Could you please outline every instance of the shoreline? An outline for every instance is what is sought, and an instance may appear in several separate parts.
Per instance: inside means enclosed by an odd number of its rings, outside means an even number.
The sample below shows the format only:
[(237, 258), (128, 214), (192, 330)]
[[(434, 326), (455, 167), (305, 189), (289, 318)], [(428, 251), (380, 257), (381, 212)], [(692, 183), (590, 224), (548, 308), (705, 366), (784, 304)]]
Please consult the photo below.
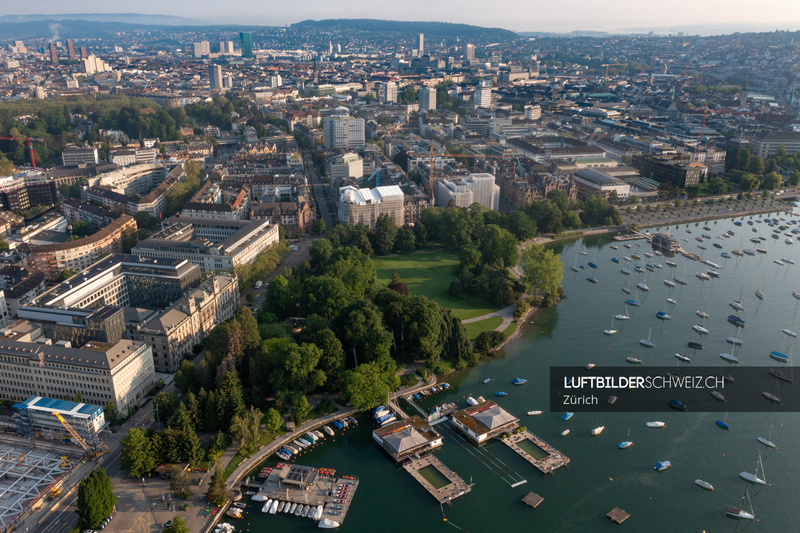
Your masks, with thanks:
[(670, 226), (674, 225), (689, 224), (695, 222), (699, 222), (711, 220), (717, 220), (729, 218), (734, 218), (758, 215), (759, 214), (765, 214), (778, 211), (776, 212), (792, 213), (792, 206), (773, 206), (769, 208), (753, 209), (733, 214), (729, 213), (722, 214), (706, 215), (696, 217), (682, 218), (675, 221), (663, 221), (641, 224), (637, 224), (640, 229), (656, 227), (666, 225)]

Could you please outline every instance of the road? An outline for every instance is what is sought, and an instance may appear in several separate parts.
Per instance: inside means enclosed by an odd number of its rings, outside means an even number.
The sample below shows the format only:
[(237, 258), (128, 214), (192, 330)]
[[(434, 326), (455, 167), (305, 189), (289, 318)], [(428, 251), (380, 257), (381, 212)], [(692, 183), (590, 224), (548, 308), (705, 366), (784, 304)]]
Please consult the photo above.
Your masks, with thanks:
[(336, 210), (335, 202), (331, 202), (328, 197), (329, 191), (328, 185), (322, 182), (314, 165), (311, 151), (305, 151), (303, 156), (304, 160), (305, 170), (310, 179), (317, 203), (318, 209), (325, 223), (327, 228), (331, 228), (333, 224), (336, 220), (333, 215)]

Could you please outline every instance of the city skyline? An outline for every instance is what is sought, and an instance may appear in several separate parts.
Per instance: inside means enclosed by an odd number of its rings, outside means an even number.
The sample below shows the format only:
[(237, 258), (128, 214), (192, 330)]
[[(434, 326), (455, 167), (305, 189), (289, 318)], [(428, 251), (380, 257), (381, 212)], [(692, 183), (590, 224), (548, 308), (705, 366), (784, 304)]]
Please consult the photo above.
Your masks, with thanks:
[[(318, 0), (305, 0), (285, 6), (270, 6), (269, 10), (252, 9), (251, 4), (236, 0), (227, 3), (223, 13), (212, 2), (176, 0), (165, 11), (163, 3), (145, 0), (138, 5), (137, 12), (169, 16), (184, 16), (190, 13), (192, 18), (212, 24), (255, 24), (269, 26), (282, 26), (310, 19), (345, 18), (367, 18), (412, 21), (442, 21), (503, 28), (518, 32), (546, 32), (601, 31), (616, 33), (635, 33), (642, 32), (703, 34), (726, 33), (738, 31), (792, 30), (800, 28), (800, 6), (790, 0), (768, 0), (761, 9), (754, 11), (742, 0), (732, 2), (700, 4), (686, 0), (676, 0), (666, 14), (661, 8), (631, 0), (616, 0), (613, 9), (584, 0), (579, 0), (569, 11), (552, 4), (523, 5), (514, 0), (506, 0), (499, 5), (468, 0), (459, 4), (439, 3), (432, 6), (417, 0), (396, 13), (363, 0), (351, 1), (346, 10)], [(19, 4), (0, 7), (0, 15), (59, 15), (64, 13), (64, 3), (49, 0), (38, 1), (33, 12), (23, 13)], [(115, 14), (107, 11), (107, 4), (96, 0), (80, 2), (79, 12)]]

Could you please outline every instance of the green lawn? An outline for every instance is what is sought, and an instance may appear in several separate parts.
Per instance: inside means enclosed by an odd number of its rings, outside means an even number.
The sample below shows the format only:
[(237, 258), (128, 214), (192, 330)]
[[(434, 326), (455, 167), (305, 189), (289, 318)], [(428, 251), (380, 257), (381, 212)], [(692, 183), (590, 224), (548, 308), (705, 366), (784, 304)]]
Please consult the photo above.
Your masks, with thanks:
[(515, 333), (519, 325), (518, 322), (512, 322), (503, 332), (506, 337), (507, 338)]
[(495, 329), (502, 324), (503, 320), (501, 317), (491, 317), (479, 321), (463, 324), (469, 336), (470, 340), (474, 340), (481, 333), (485, 331), (490, 331)]
[(390, 281), (393, 273), (397, 272), (402, 282), (406, 284), (413, 295), (423, 295), (437, 302), (444, 307), (452, 310), (454, 316), (464, 319), (480, 316), (498, 310), (490, 305), (488, 301), (483, 298), (467, 297), (460, 299), (451, 297), (448, 293), (449, 286), (454, 277), (455, 271), (459, 264), (458, 253), (450, 250), (440, 250), (432, 253), (416, 253), (391, 257), (372, 257), (377, 273), (377, 281), (379, 285), (386, 286)]

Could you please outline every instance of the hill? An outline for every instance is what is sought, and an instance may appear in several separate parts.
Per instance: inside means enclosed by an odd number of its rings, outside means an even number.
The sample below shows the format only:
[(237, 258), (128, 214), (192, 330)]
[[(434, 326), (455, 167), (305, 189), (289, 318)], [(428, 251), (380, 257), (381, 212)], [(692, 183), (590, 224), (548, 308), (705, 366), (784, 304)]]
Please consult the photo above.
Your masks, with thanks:
[(424, 32), (426, 39), (453, 38), (470, 39), (484, 41), (503, 41), (517, 38), (517, 34), (511, 31), (500, 28), (490, 28), (456, 23), (405, 21), (397, 21), (370, 19), (326, 19), (322, 20), (307, 20), (292, 24), (291, 28), (300, 30), (309, 29), (320, 31), (347, 33), (366, 33), (364, 32), (403, 35), (412, 38), (417, 34)]
[(80, 14), (37, 14), (5, 15), (0, 17), (0, 23), (18, 23), (52, 21), (58, 22), (65, 21), (113, 22), (140, 25), (159, 25), (172, 26), (205, 25), (210, 24), (206, 21), (176, 16), (128, 13), (84, 13)]

